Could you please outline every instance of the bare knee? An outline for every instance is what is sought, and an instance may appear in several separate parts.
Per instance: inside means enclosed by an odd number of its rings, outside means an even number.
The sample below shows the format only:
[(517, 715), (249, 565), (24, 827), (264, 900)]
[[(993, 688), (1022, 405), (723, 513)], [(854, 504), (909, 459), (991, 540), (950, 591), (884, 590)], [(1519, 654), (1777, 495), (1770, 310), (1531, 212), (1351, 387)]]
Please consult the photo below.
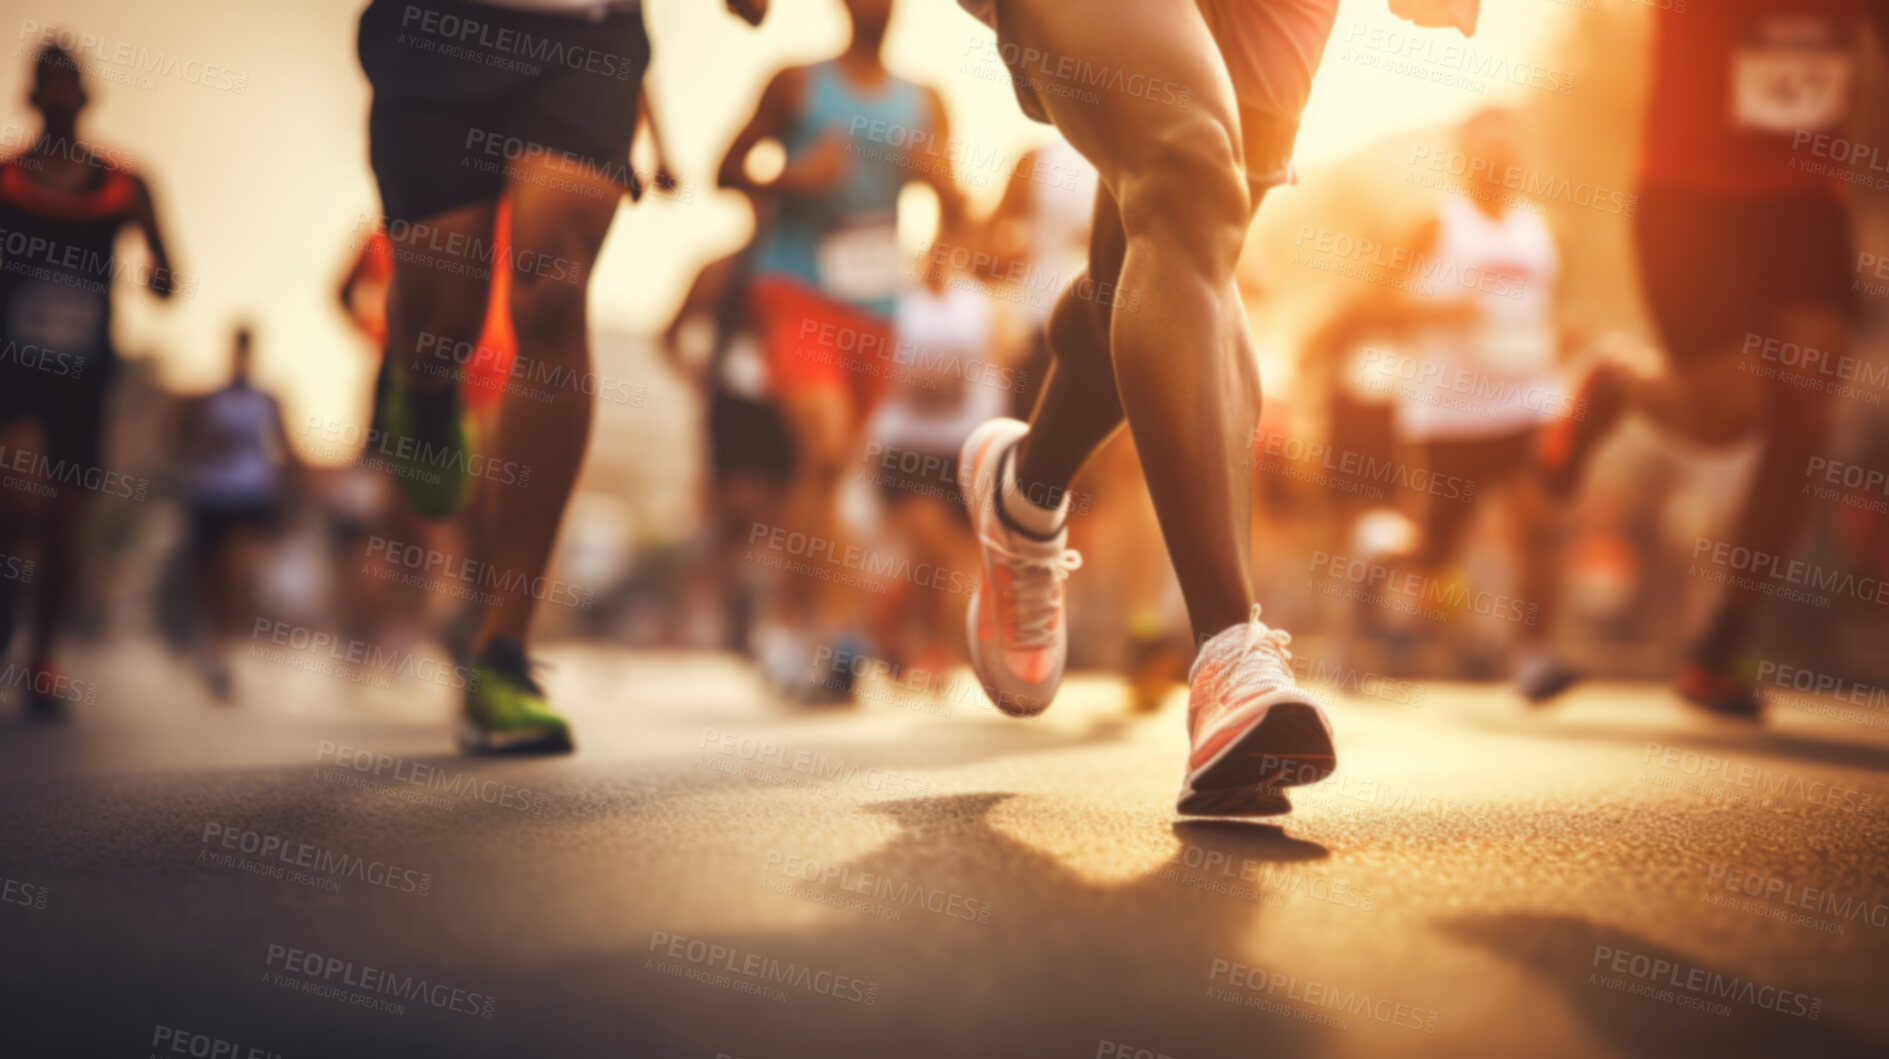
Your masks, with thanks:
[(1157, 239), (1178, 265), (1191, 264), (1214, 279), (1230, 277), (1242, 248), (1251, 214), (1252, 200), (1238, 146), (1228, 125), (1204, 113), (1191, 120), (1174, 123), (1153, 139), (1121, 181), (1119, 192), (1123, 225), (1130, 243)]

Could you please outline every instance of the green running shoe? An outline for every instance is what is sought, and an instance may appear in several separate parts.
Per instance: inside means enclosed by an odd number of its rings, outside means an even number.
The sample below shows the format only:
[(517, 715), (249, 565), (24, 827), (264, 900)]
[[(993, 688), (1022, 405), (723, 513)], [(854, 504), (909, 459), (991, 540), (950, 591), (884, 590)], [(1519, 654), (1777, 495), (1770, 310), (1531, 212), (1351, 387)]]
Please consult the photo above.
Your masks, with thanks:
[(478, 427), (465, 402), (457, 380), (435, 388), (413, 388), (398, 365), (384, 360), (378, 383), (369, 458), (378, 458), (395, 478), (399, 488), (420, 515), (433, 519), (448, 518), (462, 510), (473, 493), (471, 467), (478, 450)]
[(474, 664), (464, 699), (465, 724), (460, 733), (460, 746), (467, 754), (535, 754), (568, 753), (574, 750), (568, 723), (548, 707), (543, 690), (529, 673), (530, 664), (519, 641), (511, 638), (497, 638), (481, 652)]

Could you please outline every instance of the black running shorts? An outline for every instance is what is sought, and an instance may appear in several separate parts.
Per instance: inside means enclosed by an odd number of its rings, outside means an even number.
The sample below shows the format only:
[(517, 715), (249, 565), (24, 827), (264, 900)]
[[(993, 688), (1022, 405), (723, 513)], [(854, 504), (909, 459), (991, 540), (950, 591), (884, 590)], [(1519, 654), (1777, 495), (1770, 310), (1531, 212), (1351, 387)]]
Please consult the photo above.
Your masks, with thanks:
[(640, 11), (613, 11), (595, 22), (458, 0), (374, 0), (360, 18), (357, 53), (374, 91), (369, 121), (370, 155), (387, 220), (417, 221), (500, 196), (507, 182), (507, 168), (537, 158), (575, 173), (590, 167), (627, 188), (631, 182), (629, 154), (636, 123), (640, 86), (652, 54)]
[(1738, 351), (1749, 335), (1780, 337), (1779, 311), (1787, 306), (1825, 307), (1849, 320), (1855, 315), (1856, 299), (1852, 286), (1854, 262), (1847, 207), (1832, 197), (1815, 194), (1771, 199), (1737, 199), (1684, 189), (1650, 186), (1641, 189), (1635, 223), (1637, 250), (1647, 307), (1669, 359), (1681, 365)]

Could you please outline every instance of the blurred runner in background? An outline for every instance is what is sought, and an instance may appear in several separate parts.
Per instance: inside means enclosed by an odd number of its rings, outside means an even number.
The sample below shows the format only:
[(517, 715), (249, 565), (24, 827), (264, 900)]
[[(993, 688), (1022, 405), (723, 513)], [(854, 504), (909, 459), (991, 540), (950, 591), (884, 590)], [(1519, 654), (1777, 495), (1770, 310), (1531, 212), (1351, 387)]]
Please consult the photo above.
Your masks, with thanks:
[(1021, 276), (1013, 298), (1006, 300), (1017, 309), (1014, 324), (1023, 330), (1028, 351), (1019, 367), (1024, 385), (1014, 397), (1009, 415), (1027, 415), (1036, 402), (1053, 361), (1046, 332), (1056, 293), (1083, 271), (1092, 224), (1092, 212), (1098, 181), (1094, 168), (1061, 135), (1053, 135), (1040, 146), (1025, 153), (1013, 169), (997, 206), (981, 226), (983, 247), (992, 262), (992, 278), (999, 282)]
[[(470, 752), (564, 752), (573, 748), (568, 725), (550, 706), (534, 676), (524, 641), (588, 437), (592, 410), (587, 293), (592, 267), (624, 193), (636, 183), (628, 161), (650, 49), (638, 0), (438, 0), (419, 14), (397, 0), (374, 0), (360, 18), (359, 56), (373, 88), (369, 145), (393, 257), (387, 369), (377, 395), (375, 425), (403, 491), (419, 512), (438, 519), (462, 511), (479, 485), (481, 530), (474, 533), (473, 564), (490, 588), (473, 643), (475, 677), (466, 692), (461, 744)], [(510, 272), (509, 308), (520, 354), (534, 364), (537, 393), (502, 403), (493, 436), (483, 441), (468, 389), (451, 369), (460, 350), (477, 349), (499, 274)], [(443, 26), (485, 26), (481, 42), (528, 39), (586, 58), (582, 63), (522, 63), (483, 42), (465, 55)], [(492, 241), (501, 200), (510, 197), (509, 245), (501, 256)]]
[(770, 373), (746, 310), (752, 245), (703, 266), (661, 338), (661, 349), (668, 362), (702, 392), (709, 465), (703, 500), (710, 544), (697, 573), (706, 594), (716, 600), (725, 622), (724, 644), (730, 649), (752, 657), (756, 651), (756, 625), (775, 619), (772, 606), (777, 571), (741, 560), (750, 526), (776, 524), (794, 465), (793, 444), (773, 392)]
[(234, 333), (230, 382), (218, 390), (184, 401), (178, 408), (176, 451), (189, 523), (188, 551), (192, 581), (204, 605), (194, 647), (199, 668), (218, 700), (228, 701), (232, 691), (229, 670), (223, 658), (223, 641), (240, 627), (241, 604), (256, 581), (258, 546), (280, 532), (292, 482), (299, 466), (285, 431), (280, 408), (274, 396), (255, 387), (251, 380), (253, 357), (251, 329), (241, 324)]
[[(895, 336), (911, 370), (898, 379), (866, 428), (865, 478), (873, 484), (884, 511), (885, 546), (901, 555), (915, 572), (912, 579), (895, 581), (877, 604), (874, 632), (883, 657), (893, 664), (939, 675), (964, 658), (961, 620), (952, 588), (974, 577), (977, 553), (956, 483), (958, 449), (978, 425), (1007, 411), (1016, 374), (997, 359), (998, 324), (996, 306), (981, 280), (951, 267), (951, 255), (925, 254), (919, 264), (920, 286), (899, 296)], [(815, 674), (829, 684), (845, 672)]]
[[(1434, 480), (1464, 485), (1423, 491), (1416, 517), (1421, 529), (1418, 547), (1403, 565), (1425, 578), (1449, 582), (1469, 532), (1493, 493), (1503, 496), (1520, 574), (1514, 589), (1527, 617), (1517, 625), (1516, 682), (1523, 695), (1537, 703), (1557, 694), (1577, 678), (1550, 650), (1550, 629), (1559, 599), (1558, 510), (1533, 472), (1534, 439), (1544, 425), (1576, 417), (1559, 365), (1563, 350), (1575, 343), (1564, 334), (1558, 308), (1561, 279), (1559, 241), (1539, 205), (1495, 182), (1471, 186), (1472, 196), (1446, 194), (1434, 216), (1403, 244), (1415, 261), (1439, 263), (1435, 276), (1413, 295), (1382, 287), (1365, 294), (1353, 318), (1383, 325), (1408, 344), (1408, 354), (1387, 346), (1366, 352), (1362, 366), (1364, 381), (1395, 396), (1397, 432), (1407, 464)], [(1460, 151), (1484, 172), (1504, 175), (1521, 171), (1519, 128), (1514, 113), (1497, 107), (1476, 114), (1462, 127)]]
[[(116, 365), (111, 329), (113, 283), (122, 270), (114, 251), (119, 233), (127, 224), (140, 230), (150, 255), (150, 267), (131, 273), (160, 298), (170, 298), (177, 285), (146, 182), (79, 138), (78, 121), (88, 100), (76, 60), (55, 44), (34, 55), (29, 103), (40, 115), (41, 127), (32, 148), (0, 163), (0, 225), (9, 245), (30, 244), (38, 249), (29, 255), (0, 257), (0, 441), (8, 468), (31, 467), (0, 490), (0, 555), (37, 555), (26, 657), (32, 691), (27, 704), (34, 717), (58, 717), (61, 699), (51, 693), (61, 680), (52, 659), (67, 604), (79, 594), (86, 500), (111, 483), (102, 464), (106, 410)], [(0, 579), (0, 657), (10, 642), (24, 580)]]
[[(750, 304), (794, 447), (795, 467), (782, 523), (830, 554), (844, 554), (847, 534), (840, 515), (840, 491), (860, 443), (859, 428), (869, 418), (893, 370), (893, 323), (903, 264), (897, 241), (898, 201), (904, 186), (920, 181), (939, 196), (942, 233), (956, 232), (962, 207), (948, 152), (923, 147), (950, 143), (949, 121), (937, 90), (896, 77), (883, 63), (882, 48), (893, 0), (845, 0), (852, 33), (846, 50), (829, 61), (784, 69), (767, 84), (752, 118), (733, 141), (719, 169), (719, 185), (749, 193), (762, 215), (754, 259)], [(765, 651), (764, 665), (781, 688), (802, 688), (815, 644), (838, 644), (845, 658), (864, 649), (855, 590), (833, 579), (790, 577), (784, 590), (793, 637)], [(755, 147), (772, 139), (785, 151), (785, 165), (769, 180), (749, 172)]]
[[(1541, 460), (1551, 489), (1566, 496), (1577, 491), (1594, 451), (1627, 409), (1639, 409), (1663, 428), (1703, 445), (1723, 448), (1758, 432), (1763, 437), (1759, 461), (1741, 510), (1722, 540), (1701, 540), (1715, 554), (1721, 544), (1772, 568), (1787, 564), (1811, 506), (1799, 501), (1807, 459), (1821, 450), (1828, 432), (1830, 398), (1849, 353), (1856, 303), (1847, 188), (1832, 165), (1813, 150), (1817, 137), (1844, 133), (1855, 94), (1863, 18), (1872, 19), (1884, 41), (1885, 5), (1864, 0), (1724, 0), (1654, 21), (1651, 87), (1642, 149), (1636, 235), (1645, 300), (1665, 348), (1666, 372), (1641, 379), (1610, 363), (1595, 368), (1578, 392), (1586, 417), (1560, 420), (1542, 438)], [(1678, 694), (1709, 711), (1754, 720), (1762, 713), (1747, 636), (1765, 595), (1730, 585), (1677, 675)], [(1819, 376), (1808, 386), (1775, 377), (1781, 350)], [(1754, 572), (1719, 566), (1728, 581)]]

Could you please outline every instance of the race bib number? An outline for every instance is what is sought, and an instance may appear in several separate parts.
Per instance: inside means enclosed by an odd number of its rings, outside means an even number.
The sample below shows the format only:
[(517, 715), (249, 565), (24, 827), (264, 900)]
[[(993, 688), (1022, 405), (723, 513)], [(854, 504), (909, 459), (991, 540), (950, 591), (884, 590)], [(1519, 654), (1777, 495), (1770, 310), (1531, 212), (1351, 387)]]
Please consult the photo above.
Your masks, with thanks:
[(1735, 49), (1732, 58), (1730, 100), (1733, 124), (1744, 129), (1774, 132), (1829, 131), (1840, 128), (1848, 117), (1855, 77), (1855, 55), (1823, 20), (1772, 19), (1760, 29), (1761, 40)]
[(28, 282), (15, 289), (7, 312), (9, 339), (80, 357), (88, 356), (101, 350), (105, 341), (105, 301), (102, 295), (68, 286), (39, 282)]
[(889, 220), (843, 226), (822, 239), (817, 250), (817, 264), (824, 293), (845, 301), (860, 302), (879, 300), (895, 296), (899, 290), (900, 259), (895, 222)]

